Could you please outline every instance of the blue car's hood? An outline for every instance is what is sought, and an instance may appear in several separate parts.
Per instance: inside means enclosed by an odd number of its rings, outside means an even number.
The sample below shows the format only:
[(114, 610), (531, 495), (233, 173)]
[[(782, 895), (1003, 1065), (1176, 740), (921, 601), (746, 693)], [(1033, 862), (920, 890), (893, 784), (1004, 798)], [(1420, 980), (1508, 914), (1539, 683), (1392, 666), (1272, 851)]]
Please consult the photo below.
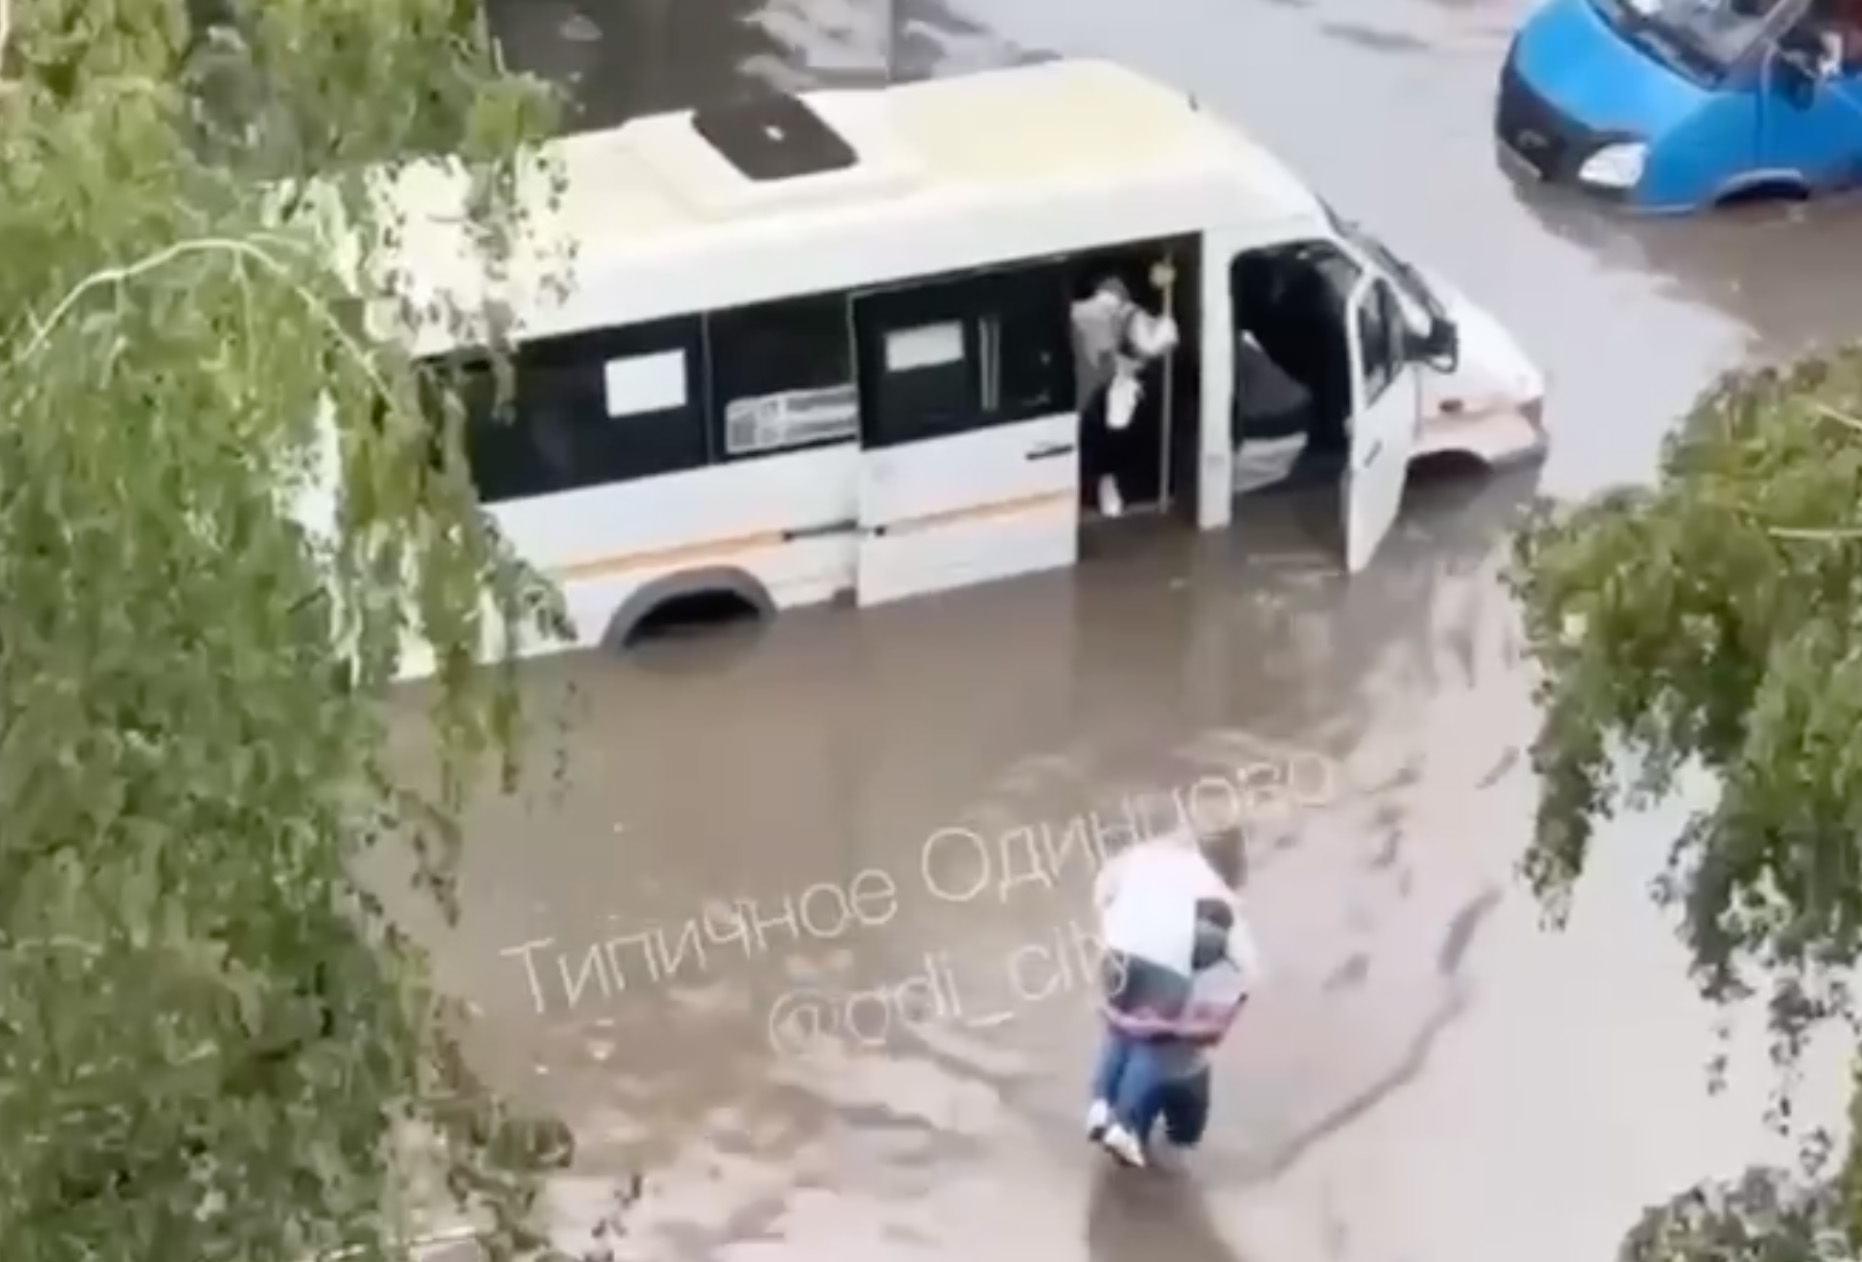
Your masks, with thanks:
[(1653, 59), (1609, 26), (1589, 0), (1552, 0), (1530, 19), (1519, 34), (1515, 52), (1517, 69), (1531, 89), (1573, 120), (1594, 131), (1622, 131), (1653, 139), (1689, 115), (1710, 96), (1707, 90)]

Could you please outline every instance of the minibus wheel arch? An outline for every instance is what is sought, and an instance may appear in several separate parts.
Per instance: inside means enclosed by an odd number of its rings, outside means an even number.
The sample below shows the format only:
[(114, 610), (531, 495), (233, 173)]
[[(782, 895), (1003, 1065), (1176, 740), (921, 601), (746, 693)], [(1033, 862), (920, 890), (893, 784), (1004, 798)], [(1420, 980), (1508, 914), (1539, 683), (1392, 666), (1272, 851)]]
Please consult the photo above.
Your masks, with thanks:
[(620, 653), (630, 648), (644, 627), (675, 604), (709, 598), (725, 602), (737, 601), (759, 623), (773, 618), (778, 608), (766, 585), (747, 571), (734, 567), (712, 567), (662, 576), (638, 588), (612, 613), (600, 643), (605, 650)]

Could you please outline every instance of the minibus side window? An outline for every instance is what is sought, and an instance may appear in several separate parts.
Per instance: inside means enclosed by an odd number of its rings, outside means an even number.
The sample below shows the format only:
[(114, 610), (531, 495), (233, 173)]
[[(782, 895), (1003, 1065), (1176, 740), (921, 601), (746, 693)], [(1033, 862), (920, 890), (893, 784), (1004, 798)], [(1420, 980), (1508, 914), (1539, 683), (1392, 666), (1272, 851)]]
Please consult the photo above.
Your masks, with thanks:
[(950, 436), (981, 425), (980, 355), (974, 321), (960, 317), (932, 316), (919, 322), (901, 323), (881, 330), (873, 390), (879, 445)]
[(1374, 402), (1390, 385), (1400, 372), (1404, 357), (1402, 334), (1404, 319), (1389, 284), (1379, 279), (1373, 286), (1368, 300), (1358, 311), (1358, 332), (1364, 359), (1365, 383), (1365, 403)]
[(500, 407), (495, 369), (489, 357), (480, 351), (437, 357), (422, 363), (423, 375), (419, 384), (422, 407), (431, 427), (430, 461), (438, 469), (443, 461), (443, 411), (448, 393), (456, 397), (463, 414), (462, 438), (477, 492), (482, 502), (495, 502), (523, 492), (513, 490), (514, 482), (506, 473), (515, 463), (504, 458), (505, 448), (516, 436), (509, 399)]
[(865, 446), (882, 447), (949, 436), (1070, 410), (1072, 387), (1063, 274), (1053, 265), (1039, 264), (955, 280), (933, 282), (866, 296), (856, 302)]
[(621, 482), (703, 467), (710, 457), (704, 421), (701, 363), (702, 322), (695, 316), (539, 340), (520, 345), (515, 356), (515, 398), (508, 423), (475, 408), (468, 427), (468, 451), (481, 502), (492, 503)]
[(863, 443), (869, 447), (883, 447), (959, 434), (982, 424), (980, 361), (976, 323), (970, 299), (961, 284), (935, 283), (872, 294), (856, 301), (855, 316), (859, 346)]
[(710, 391), (709, 411), (714, 448), (728, 460), (856, 439), (858, 432), (858, 409), (847, 298), (834, 292), (715, 313), (706, 322)]
[(1059, 266), (1038, 266), (1003, 272), (992, 279), (983, 333), (985, 348), (994, 350), (985, 360), (985, 372), (994, 382), (993, 393), (986, 379), (985, 394), (997, 419), (1004, 421), (1031, 419), (1073, 410), (1074, 381), (1072, 376), (1069, 313), (1065, 273)]

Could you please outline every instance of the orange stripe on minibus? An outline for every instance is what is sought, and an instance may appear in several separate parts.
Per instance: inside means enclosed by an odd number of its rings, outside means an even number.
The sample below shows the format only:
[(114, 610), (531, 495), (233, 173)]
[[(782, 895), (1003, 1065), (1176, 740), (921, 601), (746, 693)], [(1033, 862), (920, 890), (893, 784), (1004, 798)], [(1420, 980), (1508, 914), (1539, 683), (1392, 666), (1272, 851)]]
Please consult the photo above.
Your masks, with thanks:
[(695, 543), (615, 554), (556, 568), (553, 573), (558, 580), (568, 581), (609, 576), (636, 570), (699, 562), (719, 561), (746, 552), (780, 545), (787, 539), (783, 530), (748, 533)]
[(913, 533), (963, 521), (981, 520), (1013, 516), (1074, 502), (1078, 494), (1071, 490), (1026, 495), (905, 518), (885, 524), (882, 529), (887, 535)]
[[(778, 546), (791, 541), (791, 533), (778, 530), (753, 532), (694, 543), (610, 555), (554, 568), (553, 575), (559, 581), (598, 578), (640, 570), (720, 561), (749, 552)], [(1009, 517), (1074, 501), (1076, 494), (1070, 490), (1021, 496), (901, 519), (878, 528), (882, 534), (914, 533), (962, 521)], [(852, 529), (852, 522), (841, 528)]]

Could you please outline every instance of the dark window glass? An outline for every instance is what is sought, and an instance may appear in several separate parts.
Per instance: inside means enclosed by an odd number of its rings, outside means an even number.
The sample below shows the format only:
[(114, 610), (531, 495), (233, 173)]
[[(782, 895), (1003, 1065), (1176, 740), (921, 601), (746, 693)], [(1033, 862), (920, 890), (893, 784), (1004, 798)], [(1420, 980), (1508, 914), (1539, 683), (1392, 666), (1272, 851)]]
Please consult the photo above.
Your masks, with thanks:
[(508, 420), (494, 415), (495, 384), (488, 364), (463, 369), (461, 392), (468, 405), (467, 449), (481, 501), (487, 503), (548, 494), (702, 467), (708, 460), (702, 393), (700, 320), (693, 317), (624, 329), (606, 330), (535, 341), (520, 346), (515, 357), (515, 395)]
[(859, 422), (847, 301), (842, 295), (821, 295), (717, 313), (708, 320), (711, 410), (717, 448), (727, 459), (760, 455), (812, 445), (857, 439)]
[(889, 328), (883, 332), (880, 375), (874, 386), (878, 405), (889, 430), (924, 438), (938, 437), (976, 427), (981, 409), (978, 355), (972, 322), (957, 317)]
[(1331, 303), (1331, 309), (1341, 317), (1362, 273), (1359, 265), (1329, 243), (1320, 243), (1303, 248), (1301, 259), (1315, 269), (1325, 282), (1327, 296)]
[(1379, 280), (1372, 285), (1357, 313), (1359, 339), (1362, 347), (1365, 382), (1364, 402), (1368, 404), (1380, 397), (1393, 381), (1400, 367), (1400, 323), (1402, 318), (1389, 287)]
[(1392, 379), (1404, 368), (1408, 351), (1408, 320), (1392, 286), (1380, 281), (1376, 288), (1376, 301), (1384, 328), (1386, 362)]
[(522, 489), (522, 436), (515, 427), (509, 398), (500, 409), (495, 371), (489, 360), (480, 354), (463, 352), (422, 362), (427, 374), (421, 382), (423, 405), (434, 426), (430, 460), (438, 468), (443, 453), (441, 430), (445, 394), (455, 394), (463, 412), (463, 440), (475, 487), (482, 502), (490, 503), (531, 493)]
[(1008, 421), (1028, 419), (1072, 410), (1074, 389), (1071, 368), (1070, 317), (1063, 275), (1058, 268), (1032, 268), (1003, 275), (991, 283), (990, 314), (985, 319), (983, 341), (987, 350), (984, 368), (993, 384), (991, 408), (997, 419)]
[(865, 443), (874, 447), (939, 438), (1071, 409), (1072, 388), (1068, 312), (1060, 269), (1040, 263), (953, 281), (938, 282), (867, 296), (856, 303)]
[(864, 439), (868, 447), (880, 447), (947, 436), (973, 428), (979, 421), (981, 406), (980, 376), (973, 315), (966, 295), (958, 285), (934, 284), (872, 295), (855, 304), (858, 327)]

